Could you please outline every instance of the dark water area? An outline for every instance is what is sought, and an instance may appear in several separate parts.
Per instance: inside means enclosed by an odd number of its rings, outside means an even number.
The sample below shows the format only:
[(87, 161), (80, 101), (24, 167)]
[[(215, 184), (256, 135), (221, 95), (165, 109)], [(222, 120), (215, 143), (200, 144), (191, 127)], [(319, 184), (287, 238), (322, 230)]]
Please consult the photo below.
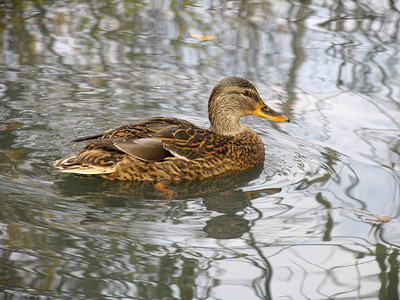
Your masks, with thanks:
[[(400, 3), (395, 1), (100, 1), (6, 1), (0, 2), (0, 299), (399, 299), (400, 197)], [(154, 116), (179, 117), (208, 128), (207, 103), (210, 91), (219, 80), (229, 75), (250, 79), (268, 105), (291, 118), (291, 123), (275, 123), (255, 117), (243, 117), (242, 122), (257, 132), (264, 142), (266, 151), (265, 164), (247, 172), (205, 181), (166, 184), (165, 188), (173, 192), (169, 200), (153, 183), (117, 182), (61, 174), (51, 166), (56, 160), (78, 152), (83, 145), (69, 142), (76, 137), (98, 133), (117, 126), (142, 121)]]

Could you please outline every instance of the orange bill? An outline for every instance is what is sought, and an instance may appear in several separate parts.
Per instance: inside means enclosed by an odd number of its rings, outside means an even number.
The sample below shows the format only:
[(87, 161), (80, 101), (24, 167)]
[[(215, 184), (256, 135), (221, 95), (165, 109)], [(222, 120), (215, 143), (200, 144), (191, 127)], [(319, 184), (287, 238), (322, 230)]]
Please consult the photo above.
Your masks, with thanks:
[(274, 121), (279, 122), (290, 122), (290, 119), (283, 115), (276, 112), (269, 107), (261, 101), (260, 100), (260, 105), (257, 109), (253, 111), (253, 115), (256, 115), (262, 117), (267, 118)]

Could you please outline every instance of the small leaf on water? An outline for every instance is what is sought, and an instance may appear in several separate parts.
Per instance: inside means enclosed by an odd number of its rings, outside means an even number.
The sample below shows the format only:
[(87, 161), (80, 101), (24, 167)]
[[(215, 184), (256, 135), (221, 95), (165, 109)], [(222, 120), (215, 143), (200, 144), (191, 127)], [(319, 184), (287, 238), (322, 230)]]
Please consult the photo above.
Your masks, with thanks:
[(205, 41), (212, 40), (214, 39), (214, 36), (205, 35), (197, 34), (190, 33), (190, 35), (192, 38)]
[(387, 216), (382, 216), (377, 214), (371, 213), (367, 211), (351, 208), (340, 206), (337, 207), (337, 209), (340, 209), (346, 211), (350, 211), (357, 215), (361, 217), (362, 220), (366, 222), (379, 223), (386, 223), (390, 222), (391, 218)]

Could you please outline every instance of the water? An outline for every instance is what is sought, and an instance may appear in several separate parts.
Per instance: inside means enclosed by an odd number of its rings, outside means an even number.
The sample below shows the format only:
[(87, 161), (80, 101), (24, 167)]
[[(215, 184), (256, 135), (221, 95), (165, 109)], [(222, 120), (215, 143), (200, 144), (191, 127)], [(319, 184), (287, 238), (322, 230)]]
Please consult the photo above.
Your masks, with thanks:
[[(0, 299), (270, 299), (399, 299), (400, 198), (400, 124), (399, 3), (364, 1), (325, 2), (247, 1), (136, 1), (6, 1), (0, 4), (0, 148)], [(180, 117), (207, 128), (207, 102), (210, 91), (218, 80), (231, 75), (245, 77), (255, 84), (266, 103), (290, 117), (291, 124), (278, 124), (248, 116), (242, 121), (261, 135), (266, 147), (265, 164), (244, 174), (210, 181), (167, 185), (174, 193), (170, 202), (150, 183), (116, 182), (61, 174), (51, 167), (55, 160), (77, 152), (82, 146), (68, 142), (73, 138), (156, 116)], [(214, 37), (208, 40), (196, 38), (194, 34)]]

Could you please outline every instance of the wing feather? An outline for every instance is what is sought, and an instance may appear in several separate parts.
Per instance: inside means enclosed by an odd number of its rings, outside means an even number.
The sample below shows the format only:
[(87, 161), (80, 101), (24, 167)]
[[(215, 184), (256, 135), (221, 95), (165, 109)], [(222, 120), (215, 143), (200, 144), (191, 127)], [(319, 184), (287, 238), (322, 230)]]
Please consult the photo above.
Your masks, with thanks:
[(199, 127), (185, 120), (174, 118), (164, 118), (160, 117), (150, 119), (144, 122), (132, 125), (127, 125), (112, 129), (100, 134), (92, 135), (76, 139), (73, 141), (85, 142), (88, 146), (81, 152), (90, 151), (90, 147), (99, 146), (111, 150), (122, 152), (144, 161), (161, 161), (169, 157), (174, 156), (187, 159), (194, 159), (202, 157), (208, 157), (217, 153), (220, 154), (227, 152), (226, 145), (226, 138), (219, 136), (208, 130)]

